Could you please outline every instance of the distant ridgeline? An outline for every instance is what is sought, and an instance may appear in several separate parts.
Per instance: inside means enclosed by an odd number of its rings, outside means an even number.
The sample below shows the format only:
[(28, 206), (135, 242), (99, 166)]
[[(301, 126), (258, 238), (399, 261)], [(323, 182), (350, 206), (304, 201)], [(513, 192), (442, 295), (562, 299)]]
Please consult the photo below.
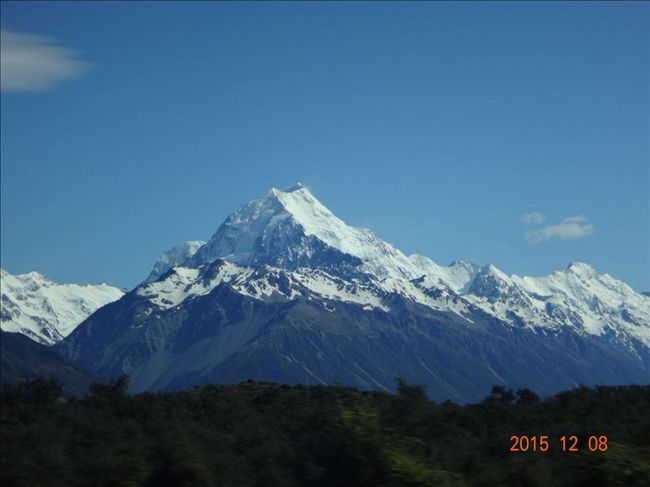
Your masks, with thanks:
[[(3, 447), (0, 469), (1, 485), (49, 486), (53, 485), (232, 486), (495, 486), (499, 485), (608, 486), (647, 486), (650, 475), (650, 386), (580, 388), (542, 400), (530, 390), (513, 391), (498, 386), (480, 404), (431, 403), (421, 387), (399, 382), (396, 395), (330, 386), (291, 386), (252, 382), (229, 386), (208, 386), (172, 393), (126, 394), (127, 380), (117, 379), (108, 383), (93, 385), (87, 398), (62, 400), (60, 386), (46, 381), (33, 381), (6, 388), (0, 396), (1, 412), (0, 437)], [(517, 444), (527, 452), (513, 451), (513, 436), (521, 438)]]
[[(424, 385), (431, 399), (465, 402), (481, 401), (494, 384), (531, 389), (543, 396), (582, 385), (650, 384), (650, 297), (636, 292), (626, 284), (581, 262), (544, 277), (509, 276), (492, 265), (480, 266), (462, 259), (444, 267), (421, 255), (408, 256), (367, 229), (353, 228), (338, 218), (300, 184), (285, 191), (274, 189), (230, 214), (207, 242), (192, 240), (176, 246), (161, 257), (145, 281), (127, 293), (108, 286), (55, 285), (36, 272), (16, 277), (2, 272), (2, 330), (24, 333), (65, 356), (66, 360), (102, 379), (129, 375), (132, 391), (169, 391), (211, 383), (236, 383), (249, 379), (291, 384), (342, 384), (369, 390), (395, 391), (395, 377)], [(24, 372), (17, 377), (34, 377), (29, 365), (22, 362)]]

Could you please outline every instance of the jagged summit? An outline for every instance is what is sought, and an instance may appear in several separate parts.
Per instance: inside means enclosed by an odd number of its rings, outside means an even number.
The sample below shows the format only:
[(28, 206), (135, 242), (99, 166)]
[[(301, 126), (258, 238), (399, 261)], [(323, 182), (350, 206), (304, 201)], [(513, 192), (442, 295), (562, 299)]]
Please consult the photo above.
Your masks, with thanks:
[(284, 191), (273, 188), (263, 197), (246, 204), (231, 214), (218, 229), (207, 244), (200, 248), (187, 263), (195, 267), (221, 258), (240, 265), (265, 264), (288, 268), (328, 264), (335, 260), (342, 260), (346, 266), (361, 266), (380, 277), (416, 278), (420, 272), (415, 264), (393, 246), (382, 240), (369, 230), (356, 228), (348, 225), (336, 216), (325, 206), (303, 185), (299, 184)]
[(428, 257), (417, 254), (413, 254), (409, 256), (411, 261), (415, 263), (422, 272), (429, 276), (439, 280), (446, 285), (457, 292), (464, 291), (480, 270), (481, 266), (463, 259), (453, 261), (449, 266), (441, 266)]
[(283, 191), (286, 193), (288, 193), (304, 189), (306, 190), (306, 187), (300, 182), (299, 182), (294, 185)]
[(0, 269), (0, 275), (3, 280), (6, 278), (14, 278), (19, 280), (25, 283), (33, 282), (40, 283), (50, 283), (52, 282), (48, 277), (41, 273), (37, 271), (32, 271), (22, 274), (13, 275), (4, 269)]
[(3, 331), (22, 333), (36, 341), (48, 345), (56, 342), (68, 334), (84, 319), (101, 306), (118, 299), (124, 294), (120, 289), (103, 284), (96, 285), (60, 284), (50, 280), (42, 274), (34, 271), (24, 274), (14, 275), (0, 268), (2, 309), (0, 315), (0, 324)]
[(192, 241), (187, 241), (173, 247), (161, 255), (145, 282), (151, 282), (156, 280), (171, 268), (184, 263), (196, 253), (206, 242), (199, 240)]
[(487, 264), (481, 268), (481, 272), (486, 274), (491, 275), (503, 281), (508, 282), (510, 281), (510, 277), (502, 271), (492, 264)]
[(48, 277), (41, 273), (37, 271), (30, 271), (30, 272), (20, 275), (15, 276), (17, 277), (24, 280), (29, 279), (33, 279), (45, 281), (52, 282)]
[(592, 277), (597, 275), (597, 271), (591, 266), (585, 263), (581, 262), (572, 262), (567, 266), (566, 271), (576, 275), (579, 275), (587, 277)]

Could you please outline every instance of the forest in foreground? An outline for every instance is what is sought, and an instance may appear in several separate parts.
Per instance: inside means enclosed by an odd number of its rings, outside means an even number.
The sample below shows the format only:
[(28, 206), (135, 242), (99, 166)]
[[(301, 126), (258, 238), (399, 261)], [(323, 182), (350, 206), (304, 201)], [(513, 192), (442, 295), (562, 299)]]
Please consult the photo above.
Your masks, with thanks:
[[(433, 403), (421, 387), (400, 382), (397, 395), (331, 386), (294, 386), (249, 382), (233, 385), (211, 385), (177, 392), (128, 395), (128, 379), (124, 378), (92, 385), (87, 397), (65, 397), (57, 381), (34, 380), (3, 388), (1, 395), (1, 485), (6, 486), (456, 486), (650, 486), (650, 386), (580, 388), (543, 399), (528, 390), (513, 391), (498, 386), (479, 404)], [(510, 451), (514, 444), (526, 451)]]

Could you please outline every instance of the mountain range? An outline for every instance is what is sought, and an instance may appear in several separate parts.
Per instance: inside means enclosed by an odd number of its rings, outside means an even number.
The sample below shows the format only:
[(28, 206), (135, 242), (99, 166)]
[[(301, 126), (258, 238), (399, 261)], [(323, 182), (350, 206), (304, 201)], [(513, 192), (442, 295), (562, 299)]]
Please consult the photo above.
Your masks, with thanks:
[(52, 345), (66, 336), (87, 317), (100, 307), (123, 296), (124, 292), (120, 289), (105, 284), (93, 285), (63, 284), (53, 282), (38, 272), (14, 275), (0, 268), (0, 297), (1, 301), (0, 324), (3, 331), (23, 334), (44, 345)]
[(128, 373), (134, 391), (179, 389), (209, 382), (237, 382), (248, 378), (288, 383), (346, 384), (368, 389), (394, 390), (396, 377), (425, 384), (432, 398), (462, 401), (481, 399), (494, 384), (530, 388), (547, 394), (582, 384), (650, 383), (650, 299), (618, 280), (579, 262), (544, 277), (509, 276), (492, 265), (482, 266), (461, 260), (444, 267), (421, 255), (408, 256), (367, 229), (352, 228), (334, 215), (301, 184), (283, 191), (274, 189), (230, 214), (208, 242), (191, 241), (178, 245), (163, 255), (145, 281), (115, 301), (98, 308), (54, 348), (104, 379)]

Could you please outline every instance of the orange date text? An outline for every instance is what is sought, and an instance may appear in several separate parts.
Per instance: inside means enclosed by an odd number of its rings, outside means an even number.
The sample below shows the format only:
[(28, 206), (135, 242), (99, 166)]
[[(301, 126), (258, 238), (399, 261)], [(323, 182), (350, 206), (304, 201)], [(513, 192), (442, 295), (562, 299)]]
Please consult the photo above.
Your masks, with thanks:
[(547, 435), (512, 435), (510, 438), (510, 447), (509, 451), (514, 453), (533, 452), (540, 452), (544, 453), (556, 448), (560, 451), (569, 453), (584, 450), (591, 452), (605, 452), (608, 448), (608, 439), (606, 435), (589, 435), (588, 437), (580, 439), (577, 435), (562, 435), (554, 441)]

